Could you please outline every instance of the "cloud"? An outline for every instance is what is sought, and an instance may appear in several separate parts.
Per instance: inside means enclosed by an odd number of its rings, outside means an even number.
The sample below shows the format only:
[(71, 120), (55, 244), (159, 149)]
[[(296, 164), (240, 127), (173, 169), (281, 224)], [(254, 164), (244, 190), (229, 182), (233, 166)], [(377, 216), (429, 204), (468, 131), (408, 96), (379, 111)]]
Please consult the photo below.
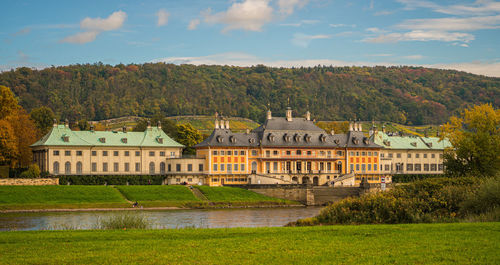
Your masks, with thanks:
[(300, 47), (304, 47), (304, 48), (308, 46), (312, 40), (321, 39), (329, 39), (333, 36), (329, 35), (308, 35), (301, 33), (296, 33), (293, 38), (292, 40), (292, 44), (293, 44)]
[(407, 10), (413, 10), (419, 8), (425, 8), (433, 10), (434, 12), (452, 15), (467, 15), (471, 16), (492, 14), (500, 12), (500, 2), (485, 0), (478, 0), (473, 3), (469, 4), (463, 4), (443, 6), (430, 1), (414, 0), (396, 0), (405, 6), (404, 9)]
[(390, 15), (394, 13), (394, 11), (382, 10), (383, 11), (378, 11), (373, 14), (376, 16), (381, 16)]
[(319, 20), (301, 20), (300, 22), (296, 23), (284, 23), (279, 25), (283, 26), (287, 26), (298, 27), (305, 25), (311, 25), (316, 24), (320, 22)]
[(157, 19), (157, 26), (163, 26), (168, 24), (168, 20), (170, 15), (165, 9), (161, 9), (156, 13)]
[(30, 27), (26, 27), (12, 34), (13, 37), (29, 34), (31, 32), (31, 28)]
[(92, 18), (88, 17), (84, 19), (80, 23), (80, 28), (86, 30), (85, 32), (81, 32), (74, 35), (69, 36), (61, 40), (60, 42), (66, 42), (71, 43), (82, 44), (94, 41), (99, 34), (104, 31), (110, 31), (118, 29), (122, 27), (124, 22), (127, 18), (127, 14), (122, 11), (116, 11), (106, 18)]
[(402, 33), (394, 33), (378, 35), (379, 36), (366, 38), (362, 41), (372, 43), (387, 43), (403, 41), (434, 41), (453, 42), (457, 41), (462, 42), (468, 42), (474, 40), (474, 36), (467, 33), (453, 32), (433, 31), (429, 31), (415, 30), (410, 32)]
[(382, 30), (376, 27), (372, 27), (370, 28), (366, 28), (365, 30), (372, 33), (383, 33), (387, 31), (383, 30)]
[(473, 17), (461, 18), (448, 18), (426, 19), (414, 19), (406, 20), (398, 25), (396, 27), (404, 29), (421, 30), (429, 30), (452, 31), (472, 31), (486, 29), (496, 29), (500, 28), (500, 15), (496, 15), (494, 16)]
[(392, 54), (370, 54), (367, 56), (380, 57), (390, 57), (394, 55)]
[(279, 13), (280, 13), (287, 16), (293, 14), (293, 13), (296, 7), (297, 8), (299, 9), (305, 6), (309, 1), (310, 0), (278, 0)]
[(264, 25), (272, 20), (273, 16), (273, 9), (269, 4), (269, 0), (245, 0), (242, 2), (235, 2), (229, 7), (227, 11), (211, 14), (211, 8), (201, 13), (204, 17), (204, 21), (209, 24), (224, 24), (225, 26), (222, 32), (227, 32), (232, 30), (241, 29), (249, 31), (261, 31)]
[(351, 27), (353, 28), (357, 26), (354, 24), (329, 24), (329, 26), (334, 28), (343, 27)]
[(195, 30), (200, 23), (200, 19), (193, 19), (189, 22), (188, 29), (189, 30)]
[[(255, 56), (244, 53), (234, 53), (226, 53), (197, 57), (169, 57), (152, 60), (154, 63), (159, 62), (179, 64), (208, 65), (230, 65), (246, 67), (261, 64), (273, 67), (313, 67), (318, 65), (347, 66), (401, 66), (401, 63), (378, 62), (346, 61), (326, 59), (283, 60), (270, 61), (261, 59)], [(463, 62), (461, 63), (435, 64), (416, 64), (412, 65), (432, 68), (457, 70), (477, 74), (495, 77), (500, 77), (500, 62)]]
[(420, 55), (410, 55), (406, 56), (402, 56), (401, 58), (413, 60), (420, 60), (424, 58), (424, 56)]

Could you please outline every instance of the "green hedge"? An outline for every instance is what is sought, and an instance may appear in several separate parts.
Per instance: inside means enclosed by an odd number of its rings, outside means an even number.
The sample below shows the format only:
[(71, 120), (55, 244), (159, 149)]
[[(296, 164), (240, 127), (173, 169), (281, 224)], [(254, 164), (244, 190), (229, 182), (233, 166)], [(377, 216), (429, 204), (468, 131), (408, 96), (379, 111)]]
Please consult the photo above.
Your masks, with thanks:
[(158, 175), (95, 175), (66, 175), (62, 176), (58, 176), (60, 185), (67, 185), (68, 183), (71, 185), (127, 185), (127, 181), (129, 185), (161, 185), (164, 178), (164, 176)]
[(427, 179), (434, 178), (439, 178), (444, 177), (444, 174), (399, 174), (397, 175), (393, 175), (392, 178), (392, 182), (395, 183), (405, 183), (414, 182), (414, 181)]

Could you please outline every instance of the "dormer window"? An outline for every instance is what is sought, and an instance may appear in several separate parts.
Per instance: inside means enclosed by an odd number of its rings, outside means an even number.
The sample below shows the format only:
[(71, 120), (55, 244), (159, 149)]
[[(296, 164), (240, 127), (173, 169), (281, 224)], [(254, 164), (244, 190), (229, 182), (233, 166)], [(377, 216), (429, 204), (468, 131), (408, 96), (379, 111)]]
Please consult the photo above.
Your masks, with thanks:
[(363, 140), (363, 142), (365, 145), (369, 145), (370, 143), (370, 142), (369, 138), (365, 137)]
[(229, 139), (229, 140), (231, 143), (235, 143), (236, 142), (236, 138), (234, 136), (230, 136)]
[(384, 145), (389, 146), (390, 146), (390, 141), (386, 140), (384, 140), (383, 143)]
[(250, 138), (249, 141), (249, 143), (253, 143), (251, 144), (255, 143), (255, 139), (254, 138)]
[(99, 137), (99, 142), (104, 143), (106, 143), (106, 138), (105, 137), (101, 137), (100, 139)]
[(334, 143), (338, 145), (339, 143), (339, 139), (335, 139), (334, 142)]
[(127, 138), (123, 138), (121, 139), (122, 143), (127, 143), (128, 139), (127, 141)]
[(409, 143), (414, 147), (418, 146), (417, 145), (417, 144), (418, 143), (414, 142)]
[(430, 148), (432, 148), (432, 143), (426, 143), (426, 145)]
[(284, 141), (286, 142), (290, 142), (291, 140), (291, 136), (290, 136), (286, 134), (282, 137), (284, 137)]
[(222, 143), (224, 139), (222, 136), (217, 136), (216, 138), (217, 142)]
[(354, 138), (353, 136), (352, 141), (355, 145), (358, 145), (359, 144), (359, 140), (355, 137)]
[(295, 134), (294, 137), (294, 141), (296, 142), (300, 142), (301, 140), (301, 138), (299, 134)]
[(158, 143), (163, 144), (163, 138), (159, 137), (158, 136), (157, 141)]
[(271, 142), (274, 142), (275, 140), (275, 136), (274, 135), (270, 133), (268, 136), (268, 140)]
[(69, 136), (64, 135), (63, 137), (62, 135), (62, 140), (65, 142), (69, 142)]
[(321, 134), (320, 137), (320, 141), (324, 143), (325, 141), (326, 143), (326, 136), (323, 134)]
[(307, 143), (311, 142), (312, 137), (311, 136), (306, 134), (304, 138)]

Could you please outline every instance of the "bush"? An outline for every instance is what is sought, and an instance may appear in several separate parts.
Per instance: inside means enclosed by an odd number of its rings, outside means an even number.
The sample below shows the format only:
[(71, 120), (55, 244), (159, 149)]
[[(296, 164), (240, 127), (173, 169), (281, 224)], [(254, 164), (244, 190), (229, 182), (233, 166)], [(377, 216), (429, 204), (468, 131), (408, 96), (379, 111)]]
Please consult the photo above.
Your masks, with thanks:
[(145, 217), (141, 215), (126, 213), (127, 214), (116, 215), (106, 219), (102, 220), (99, 219), (97, 225), (97, 229), (109, 230), (112, 229), (146, 229), (151, 227), (151, 226)]
[(20, 178), (39, 178), (41, 173), (39, 168), (38, 165), (34, 164), (31, 164), (28, 168), (28, 169), (24, 171), (20, 174)]
[(495, 177), (482, 180), (477, 188), (469, 193), (467, 197), (463, 201), (460, 206), (460, 213), (463, 215), (472, 214), (479, 215), (484, 214), (488, 212), (500, 209), (500, 177)]
[(127, 181), (129, 185), (161, 185), (165, 176), (157, 175), (103, 175), (99, 176), (95, 175), (64, 175), (59, 177), (59, 181), (60, 185), (67, 185), (68, 183), (71, 185), (127, 185)]
[(400, 174), (396, 175), (393, 175), (392, 178), (392, 182), (395, 183), (408, 183), (416, 181), (421, 180), (432, 178), (441, 178), (445, 175), (441, 174)]

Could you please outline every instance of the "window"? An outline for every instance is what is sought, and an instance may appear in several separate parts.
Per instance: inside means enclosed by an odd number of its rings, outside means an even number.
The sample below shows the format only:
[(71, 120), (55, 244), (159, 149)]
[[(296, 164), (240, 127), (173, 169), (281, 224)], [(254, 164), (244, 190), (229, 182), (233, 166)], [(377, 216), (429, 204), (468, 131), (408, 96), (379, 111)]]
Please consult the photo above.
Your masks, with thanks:
[(311, 155), (313, 153), (311, 151), (307, 151), (307, 155)]
[(362, 152), (362, 154), (361, 152), (362, 156), (366, 156), (366, 152)]
[(378, 156), (378, 152), (374, 152), (374, 154), (373, 152), (374, 156)]
[(238, 164), (234, 164), (233, 167), (234, 167), (234, 171), (238, 171)]
[(213, 164), (213, 171), (218, 171), (218, 165), (217, 164)]
[(372, 156), (372, 152), (368, 152), (367, 154), (368, 156)]
[(256, 172), (257, 170), (257, 162), (253, 161), (251, 165), (251, 170)]
[(367, 166), (367, 170), (370, 171), (371, 171), (371, 164), (368, 164)]
[(104, 156), (108, 156), (108, 151), (102, 151), (102, 155)]
[(225, 171), (225, 166), (226, 165), (222, 164), (220, 166), (220, 171)]
[(220, 150), (220, 155), (225, 155), (225, 151), (223, 149), (221, 152)]
[(352, 163), (350, 166), (350, 171), (353, 172), (354, 170), (354, 166)]
[(438, 170), (441, 171), (443, 170), (443, 164), (439, 164), (438, 166)]
[(124, 163), (124, 170), (125, 172), (129, 172), (130, 170), (130, 166), (128, 162), (126, 163)]
[(154, 157), (155, 156), (155, 152), (154, 151), (150, 151), (149, 154), (150, 157)]
[(192, 172), (190, 171), (194, 171), (193, 170), (192, 164), (188, 164), (187, 169), (187, 171)]
[(140, 163), (135, 163), (135, 171), (137, 172), (141, 171), (141, 168)]
[(180, 178), (176, 178), (176, 182), (180, 182), (181, 179)]
[(270, 151), (268, 150), (266, 150), (266, 157), (270, 157)]
[(388, 158), (393, 158), (393, 154), (391, 153), (389, 153), (388, 156)]
[(124, 155), (128, 157), (130, 154), (130, 152), (128, 151), (124, 151)]
[(59, 151), (58, 150), (54, 150), (53, 153), (54, 156), (59, 156)]
[(82, 151), (76, 151), (76, 156), (82, 156)]
[(387, 171), (390, 171), (390, 166), (389, 165), (385, 165), (385, 169), (383, 170)]
[(408, 153), (407, 156), (407, 158), (411, 158), (412, 157), (410, 153)]
[(119, 170), (119, 163), (114, 162), (116, 163), (113, 164), (113, 168), (114, 172), (118, 172)]
[(240, 155), (245, 155), (245, 151), (240, 151)]
[(360, 169), (360, 165), (358, 164), (356, 164), (356, 171), (359, 171)]
[(327, 170), (330, 172), (332, 168), (332, 167), (331, 163), (327, 163)]
[(213, 151), (213, 155), (216, 156), (218, 155), (218, 151)]
[(267, 173), (269, 173), (271, 169), (270, 166), (270, 162), (266, 162), (266, 169), (265, 169)]
[(296, 153), (297, 155), (301, 155), (301, 150), (297, 150)]
[(66, 162), (65, 165), (65, 174), (71, 174), (71, 164), (70, 162)]
[(135, 151), (135, 156), (140, 156), (140, 151)]
[(203, 172), (204, 168), (204, 165), (203, 164), (199, 164), (198, 172), (199, 170), (199, 172)]
[(103, 172), (107, 172), (108, 170), (108, 163), (104, 162), (103, 165)]
[(58, 162), (54, 162), (53, 165), (53, 170), (54, 174), (59, 174), (59, 164)]
[(324, 169), (324, 162), (320, 162), (319, 166), (319, 170), (323, 171)]
[(364, 164), (362, 164), (361, 167), (362, 172), (365, 172), (366, 170), (366, 165)]
[(91, 168), (92, 172), (96, 172), (97, 170), (97, 163), (93, 162), (91, 165)]
[(230, 156), (232, 155), (232, 151), (227, 151), (227, 155)]
[(232, 172), (232, 164), (227, 164), (227, 170), (228, 172)]
[(165, 174), (165, 162), (161, 162), (160, 165), (160, 174)]
[(245, 164), (240, 164), (240, 169), (241, 171), (245, 171)]
[(429, 171), (429, 164), (424, 164), (424, 171)]
[(115, 156), (119, 156), (119, 151), (114, 151), (113, 154)]
[(286, 151), (286, 155), (291, 155), (291, 151)]
[(397, 158), (401, 158), (401, 153), (397, 153), (396, 157), (397, 155)]
[(431, 171), (437, 171), (437, 164), (431, 164)]
[(419, 154), (417, 154), (419, 153), (415, 154), (415, 158), (419, 158)]
[(414, 167), (415, 171), (421, 171), (421, 164), (415, 164)]
[(65, 152), (65, 156), (71, 156), (71, 151), (70, 150), (66, 150)]
[(358, 152), (356, 152), (356, 156), (359, 156), (361, 154)]
[(273, 165), (273, 171), (276, 172), (278, 171), (278, 162), (274, 162)]
[(413, 164), (407, 164), (407, 171), (413, 171)]
[(382, 152), (380, 155), (381, 158), (384, 158), (385, 156), (384, 152), (383, 154)]
[(170, 155), (170, 157), (175, 157), (176, 156), (175, 152), (171, 152)]
[(427, 158), (427, 154), (423, 154), (423, 158)]
[(354, 156), (354, 152), (351, 151), (350, 154), (350, 156)]
[(274, 150), (273, 153), (273, 155), (277, 156), (279, 153), (277, 150)]
[(165, 157), (165, 152), (164, 151), (160, 151), (160, 156)]
[(435, 154), (431, 154), (431, 158), (435, 158)]
[(155, 164), (154, 162), (150, 162), (149, 165), (149, 174), (155, 174)]
[(376, 171), (377, 171), (377, 164), (374, 164), (373, 166), (373, 170)]
[(188, 178), (188, 182), (192, 182), (192, 178)]
[(170, 164), (168, 164), (168, 172), (171, 172), (172, 170), (172, 165)]
[(181, 164), (176, 164), (176, 171), (179, 172), (181, 171)]
[(76, 173), (78, 174), (82, 174), (82, 162), (78, 161), (80, 162), (77, 162), (76, 167)]
[(252, 150), (252, 156), (257, 156), (258, 154), (257, 150)]
[(92, 151), (91, 154), (93, 156), (97, 156), (97, 151)]

